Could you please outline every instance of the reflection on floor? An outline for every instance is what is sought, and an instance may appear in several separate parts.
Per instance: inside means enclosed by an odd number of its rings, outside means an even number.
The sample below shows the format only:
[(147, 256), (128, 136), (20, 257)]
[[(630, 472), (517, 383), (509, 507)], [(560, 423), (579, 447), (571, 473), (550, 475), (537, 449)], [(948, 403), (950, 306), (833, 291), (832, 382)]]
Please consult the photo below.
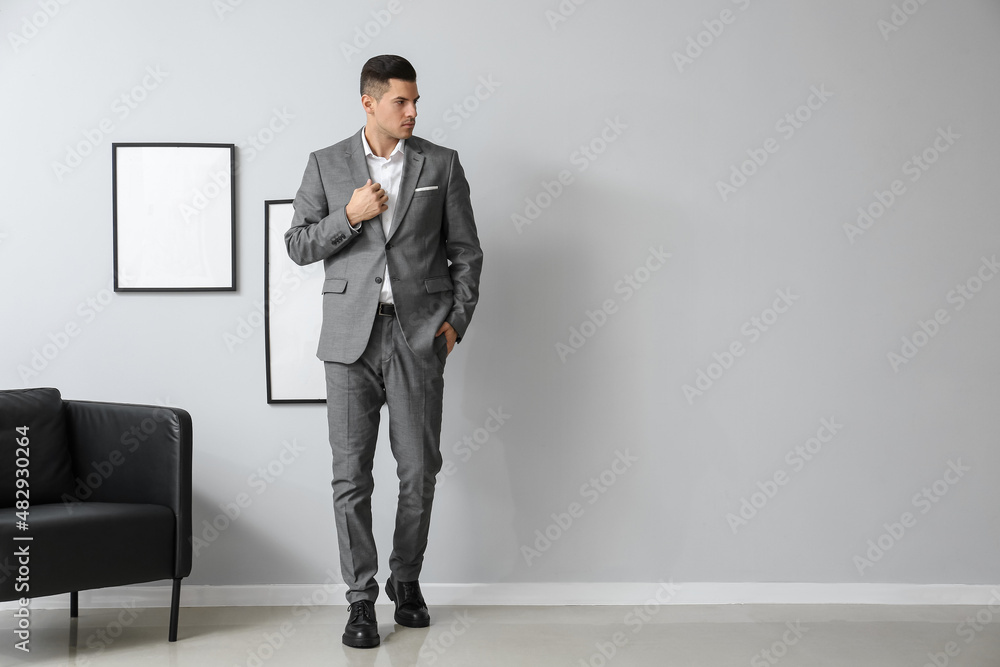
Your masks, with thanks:
[(392, 624), (392, 606), (377, 606), (382, 646), (372, 650), (344, 648), (339, 639), (347, 616), (346, 605), (316, 608), (264, 607), (182, 608), (178, 643), (167, 643), (167, 609), (81, 609), (79, 619), (70, 620), (67, 610), (34, 610), (31, 616), (30, 654), (16, 649), (14, 612), (7, 610), (0, 617), (0, 664), (148, 667), (169, 666), (382, 666), (543, 667), (668, 666), (715, 667), (733, 665), (807, 667), (836, 666), (865, 667), (989, 667), (1000, 664), (1000, 623), (992, 624), (994, 613), (985, 607), (818, 605), (725, 605), (625, 607), (432, 607), (432, 627), (413, 630)]

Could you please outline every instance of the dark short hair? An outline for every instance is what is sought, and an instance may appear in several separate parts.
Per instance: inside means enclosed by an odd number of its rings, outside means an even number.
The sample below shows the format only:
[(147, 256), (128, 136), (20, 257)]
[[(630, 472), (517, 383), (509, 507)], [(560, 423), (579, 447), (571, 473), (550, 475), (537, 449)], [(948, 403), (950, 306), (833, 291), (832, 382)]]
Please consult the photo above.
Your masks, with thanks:
[(389, 87), (389, 80), (394, 78), (410, 82), (416, 81), (416, 72), (412, 65), (405, 58), (395, 55), (379, 55), (369, 59), (362, 68), (360, 82), (360, 90), (362, 95), (366, 94), (380, 101)]

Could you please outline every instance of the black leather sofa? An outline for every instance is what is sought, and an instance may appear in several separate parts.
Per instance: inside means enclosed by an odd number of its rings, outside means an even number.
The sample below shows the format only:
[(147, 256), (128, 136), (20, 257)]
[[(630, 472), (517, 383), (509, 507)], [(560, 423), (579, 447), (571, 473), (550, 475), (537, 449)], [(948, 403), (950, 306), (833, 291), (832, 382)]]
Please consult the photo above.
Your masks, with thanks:
[(55, 388), (0, 390), (0, 573), (0, 601), (20, 600), (70, 592), (71, 616), (78, 616), (78, 591), (170, 579), (173, 583), (168, 641), (176, 641), (181, 581), (192, 569), (191, 481), (192, 429), (190, 415), (182, 409), (130, 404), (63, 400)]

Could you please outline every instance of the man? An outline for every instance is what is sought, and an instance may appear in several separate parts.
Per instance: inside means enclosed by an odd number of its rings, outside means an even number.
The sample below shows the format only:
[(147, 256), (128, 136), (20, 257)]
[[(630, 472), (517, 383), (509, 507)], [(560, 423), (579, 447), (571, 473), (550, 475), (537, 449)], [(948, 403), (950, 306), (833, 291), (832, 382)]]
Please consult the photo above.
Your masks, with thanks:
[(377, 555), (372, 529), (373, 462), (381, 405), (388, 404), (390, 448), (398, 466), (399, 494), (386, 594), (395, 604), (395, 623), (410, 627), (427, 627), (430, 618), (418, 582), (426, 544), (436, 476), (441, 467), (440, 440), (444, 367), (447, 355), (464, 335), (477, 304), (482, 258), (467, 182), (456, 152), (413, 136), (418, 96), (415, 70), (403, 57), (386, 55), (370, 58), (361, 72), (361, 100), (367, 119), (360, 133), (311, 155), (294, 202), (294, 218), (284, 237), (290, 258), (299, 265), (324, 261), (323, 322), (317, 356), (325, 362), (329, 428), (333, 459), (333, 495), (342, 574), (348, 587), (349, 619), (342, 639), (345, 645), (361, 648), (377, 646), (380, 641), (375, 614)]

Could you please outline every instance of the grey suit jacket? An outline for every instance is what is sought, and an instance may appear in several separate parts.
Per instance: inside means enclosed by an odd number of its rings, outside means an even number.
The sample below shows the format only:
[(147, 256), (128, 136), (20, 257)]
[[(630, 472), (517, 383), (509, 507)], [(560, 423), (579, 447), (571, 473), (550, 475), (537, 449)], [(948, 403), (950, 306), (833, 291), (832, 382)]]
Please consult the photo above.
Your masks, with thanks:
[(416, 137), (406, 139), (403, 172), (390, 233), (385, 237), (379, 215), (362, 223), (357, 233), (350, 228), (345, 209), (355, 189), (364, 185), (369, 176), (360, 130), (352, 137), (311, 154), (295, 200), (293, 221), (284, 238), (290, 258), (300, 266), (322, 260), (325, 268), (323, 295), (323, 322), (317, 356), (324, 361), (350, 363), (358, 359), (366, 347), (376, 315), (384, 266), (388, 263), (397, 317), (409, 348), (418, 355), (433, 355), (435, 332), (447, 320), (462, 339), (478, 302), (482, 256), (470, 198), (470, 189), (456, 152)]

